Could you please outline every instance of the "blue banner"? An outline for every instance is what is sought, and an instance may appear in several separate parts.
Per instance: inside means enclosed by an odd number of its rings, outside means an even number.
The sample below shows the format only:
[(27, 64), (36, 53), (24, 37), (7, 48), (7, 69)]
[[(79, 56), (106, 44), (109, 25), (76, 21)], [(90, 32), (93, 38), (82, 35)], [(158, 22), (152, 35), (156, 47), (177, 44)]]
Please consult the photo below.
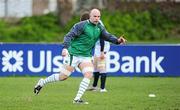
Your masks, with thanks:
[[(180, 76), (180, 45), (159, 45), (153, 44), (155, 45), (124, 45), (126, 46), (111, 45), (111, 49), (107, 56), (108, 61), (107, 62), (107, 70), (109, 76)], [(2, 43), (0, 46), (0, 76), (14, 76), (12, 75), (21, 76), (48, 76), (54, 73), (58, 73), (61, 68), (63, 59), (61, 55), (62, 45), (60, 44), (12, 44)], [(81, 72), (75, 71), (71, 76), (82, 76)]]

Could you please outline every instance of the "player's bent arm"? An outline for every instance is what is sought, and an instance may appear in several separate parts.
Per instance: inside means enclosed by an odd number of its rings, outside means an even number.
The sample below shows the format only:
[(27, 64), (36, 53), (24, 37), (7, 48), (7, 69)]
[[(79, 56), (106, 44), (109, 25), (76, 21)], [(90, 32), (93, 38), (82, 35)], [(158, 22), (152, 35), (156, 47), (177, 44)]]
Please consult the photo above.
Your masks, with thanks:
[(71, 29), (64, 37), (63, 48), (68, 48), (70, 45), (71, 40), (72, 40), (76, 37), (80, 35), (83, 31), (84, 26), (86, 22), (87, 21), (84, 21), (80, 22), (74, 25)]
[(120, 44), (119, 41), (116, 36), (113, 35), (108, 32), (107, 31), (104, 26), (103, 22), (100, 20), (99, 23), (100, 25), (99, 26), (102, 31), (101, 30), (101, 34), (100, 39), (102, 39), (110, 42), (116, 44)]
[(115, 44), (125, 44), (126, 40), (127, 41), (125, 38), (124, 39), (122, 35), (120, 38), (117, 38), (117, 37), (113, 35), (106, 31), (108, 30), (104, 29), (103, 29), (101, 33), (102, 38), (105, 40)]
[(106, 31), (106, 29), (103, 29), (101, 33), (101, 38), (112, 43), (116, 44), (120, 44), (120, 43), (117, 37), (113, 35)]
[(80, 22), (74, 25), (70, 31), (66, 34), (64, 38), (63, 47), (61, 55), (64, 57), (67, 55), (68, 55), (68, 50), (67, 49), (70, 45), (71, 40), (72, 40), (76, 37), (80, 35), (83, 31), (83, 28), (86, 22), (84, 21), (82, 22)]

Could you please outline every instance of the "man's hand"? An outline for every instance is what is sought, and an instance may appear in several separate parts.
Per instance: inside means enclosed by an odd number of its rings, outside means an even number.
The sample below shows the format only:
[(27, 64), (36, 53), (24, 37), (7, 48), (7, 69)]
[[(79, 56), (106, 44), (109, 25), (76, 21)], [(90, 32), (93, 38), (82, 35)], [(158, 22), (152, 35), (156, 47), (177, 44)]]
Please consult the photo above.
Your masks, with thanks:
[(62, 53), (62, 57), (66, 57), (64, 56), (68, 55), (68, 50), (65, 48), (63, 49), (61, 55)]
[(104, 59), (105, 57), (104, 52), (101, 52), (100, 57), (100, 59)]
[(124, 44), (128, 41), (124, 38), (124, 35), (120, 36), (118, 40), (119, 44)]

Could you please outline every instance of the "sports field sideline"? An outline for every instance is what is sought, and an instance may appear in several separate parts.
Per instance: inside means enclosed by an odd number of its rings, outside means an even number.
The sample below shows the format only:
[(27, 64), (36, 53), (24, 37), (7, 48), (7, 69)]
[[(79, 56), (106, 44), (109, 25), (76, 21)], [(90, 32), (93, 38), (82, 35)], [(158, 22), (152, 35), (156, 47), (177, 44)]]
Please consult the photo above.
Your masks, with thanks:
[[(83, 105), (73, 104), (72, 101), (77, 91), (80, 82), (82, 78), (80, 77), (72, 77), (67, 80), (63, 82), (54, 83), (46, 85), (42, 90), (40, 94), (36, 96), (33, 93), (33, 88), (37, 80), (41, 77), (0, 77), (0, 110), (180, 110), (180, 77), (121, 77), (107, 77), (107, 87), (108, 93), (93, 92), (89, 92), (91, 91), (86, 92), (83, 98), (90, 103), (87, 105)], [(156, 97), (149, 97), (148, 94), (155, 94)]]

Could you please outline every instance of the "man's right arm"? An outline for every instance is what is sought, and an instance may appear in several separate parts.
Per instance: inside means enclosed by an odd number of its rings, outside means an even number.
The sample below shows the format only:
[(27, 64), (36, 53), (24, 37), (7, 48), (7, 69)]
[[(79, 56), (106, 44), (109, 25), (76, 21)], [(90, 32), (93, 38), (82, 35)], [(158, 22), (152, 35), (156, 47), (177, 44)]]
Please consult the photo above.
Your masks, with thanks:
[(80, 22), (74, 25), (71, 29), (64, 37), (63, 48), (67, 48), (66, 49), (70, 46), (71, 39), (72, 40), (76, 37), (77, 37), (83, 32), (83, 28), (86, 22), (85, 21), (81, 21), (83, 22)]
[(71, 40), (72, 40), (76, 37), (77, 37), (83, 32), (83, 28), (85, 24), (85, 21), (81, 22), (80, 22), (74, 25), (70, 31), (65, 35), (63, 44), (63, 48), (62, 53), (61, 53), (63, 57), (67, 55), (68, 54), (68, 50), (66, 49), (70, 46)]

